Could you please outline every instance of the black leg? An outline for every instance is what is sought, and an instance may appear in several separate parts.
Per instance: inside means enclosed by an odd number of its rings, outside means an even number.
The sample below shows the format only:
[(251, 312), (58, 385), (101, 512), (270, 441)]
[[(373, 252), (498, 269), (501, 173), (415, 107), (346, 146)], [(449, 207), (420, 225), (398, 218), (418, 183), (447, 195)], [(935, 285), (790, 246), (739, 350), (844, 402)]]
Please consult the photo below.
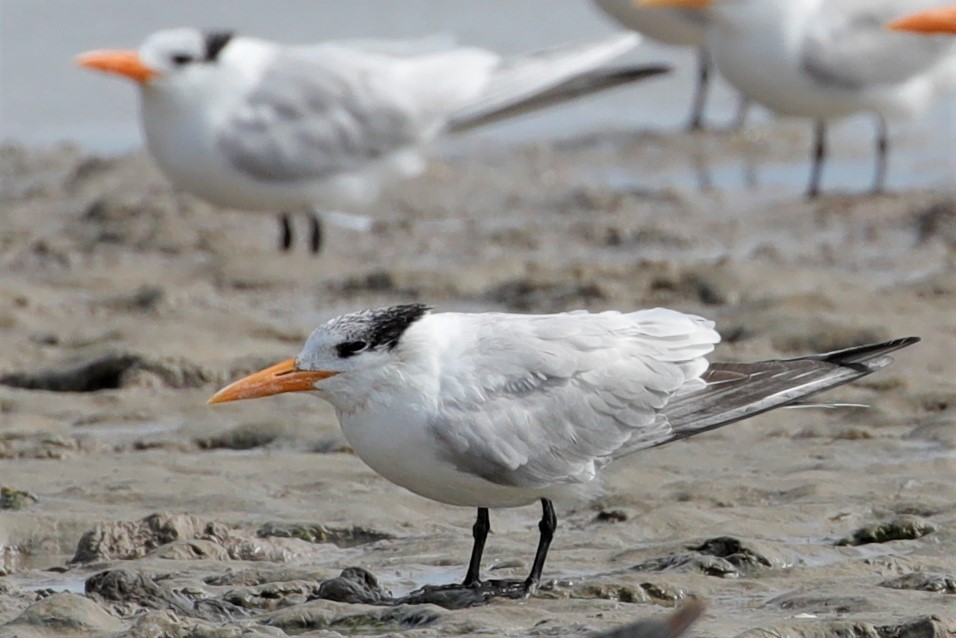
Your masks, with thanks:
[(739, 97), (737, 111), (735, 118), (731, 126), (731, 131), (740, 131), (745, 126), (751, 103), (751, 102), (748, 98), (741, 94)]
[(283, 212), (279, 214), (280, 232), (280, 241), (279, 245), (281, 251), (286, 252), (290, 250), (293, 242), (293, 229), (291, 219), (288, 213)]
[(711, 65), (710, 56), (706, 49), (700, 48), (698, 51), (698, 77), (692, 104), (692, 109), (688, 129), (692, 131), (702, 130), (704, 122), (704, 112), (706, 103)]
[(473, 534), (474, 542), (468, 569), (463, 585), (465, 588), (475, 588), (481, 586), (480, 573), (480, 565), (485, 544), (490, 528), (489, 512), (487, 508), (478, 508), (476, 521), (473, 527)]
[(311, 231), (310, 238), (310, 250), (313, 255), (319, 254), (323, 241), (323, 235), (322, 220), (320, 214), (314, 211), (309, 213)]
[(876, 172), (873, 189), (873, 194), (878, 194), (883, 192), (885, 187), (885, 181), (887, 170), (887, 163), (889, 147), (889, 143), (888, 126), (885, 118), (881, 114), (877, 114), (877, 157)]
[(813, 158), (813, 162), (809, 187), (807, 193), (808, 198), (813, 199), (819, 196), (823, 165), (827, 155), (826, 137), (827, 131), (825, 121), (821, 120), (816, 122), (815, 127), (815, 136)]
[(542, 498), (543, 515), (539, 523), (539, 529), (540, 533), (539, 542), (531, 571), (525, 582), (525, 589), (529, 592), (533, 592), (540, 582), (541, 575), (554, 532), (557, 527), (557, 518), (551, 500)]

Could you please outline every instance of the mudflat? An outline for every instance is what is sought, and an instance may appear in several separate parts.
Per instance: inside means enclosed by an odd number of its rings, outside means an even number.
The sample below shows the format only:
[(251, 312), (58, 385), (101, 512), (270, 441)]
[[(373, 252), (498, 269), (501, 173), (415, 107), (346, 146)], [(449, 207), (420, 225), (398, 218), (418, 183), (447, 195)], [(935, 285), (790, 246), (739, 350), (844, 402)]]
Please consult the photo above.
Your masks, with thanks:
[[(643, 169), (685, 171), (706, 187), (708, 164), (738, 153), (747, 139), (733, 135), (642, 135), (605, 131), (556, 142), (512, 147), (480, 146), (436, 160), (425, 177), (392, 189), (374, 208), (368, 233), (329, 224), (323, 255), (311, 258), (302, 241), (291, 254), (278, 253), (274, 217), (216, 209), (172, 190), (143, 155), (104, 160), (70, 147), (0, 149), (0, 352), (0, 636), (94, 635), (589, 635), (640, 619), (662, 617), (692, 598), (708, 605), (692, 632), (701, 636), (947, 636), (956, 633), (956, 419), (950, 409), (956, 402), (956, 200), (948, 193), (920, 191), (879, 195), (831, 194), (811, 203), (781, 188), (735, 191), (636, 187)], [(579, 308), (627, 310), (662, 305), (714, 318), (724, 338), (714, 360), (749, 360), (815, 353), (897, 336), (919, 335), (924, 341), (897, 354), (895, 365), (820, 399), (870, 406), (782, 410), (621, 460), (607, 472), (601, 491), (558, 506), (559, 526), (539, 593), (527, 600), (472, 601), (411, 593), (424, 585), (455, 582), (465, 574), (474, 512), (429, 502), (380, 479), (350, 452), (329, 406), (308, 396), (288, 396), (213, 408), (205, 402), (216, 389), (243, 374), (294, 355), (315, 325), (341, 312), (408, 301), (424, 301), (439, 310), (550, 312)], [(485, 573), (493, 578), (523, 577), (533, 556), (539, 511), (533, 507), (492, 511)], [(770, 128), (757, 150), (757, 163), (804, 154), (785, 129)]]

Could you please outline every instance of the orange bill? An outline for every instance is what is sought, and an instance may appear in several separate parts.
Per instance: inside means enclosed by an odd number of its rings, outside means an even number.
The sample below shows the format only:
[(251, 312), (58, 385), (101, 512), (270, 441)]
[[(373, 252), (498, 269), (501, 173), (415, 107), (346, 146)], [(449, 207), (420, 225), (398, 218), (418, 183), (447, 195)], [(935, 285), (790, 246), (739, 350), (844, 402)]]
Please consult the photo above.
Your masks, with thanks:
[(929, 34), (940, 34), (945, 33), (956, 34), (956, 6), (945, 7), (912, 14), (898, 19), (888, 24), (887, 28), (898, 31), (905, 31)]
[(633, 0), (634, 5), (640, 7), (670, 7), (693, 8), (708, 8), (711, 4), (713, 0)]
[(333, 376), (338, 373), (330, 371), (319, 371), (297, 370), (295, 359), (289, 359), (239, 380), (222, 389), (209, 399), (208, 404), (215, 404), (263, 397), (292, 392), (310, 391), (314, 389), (315, 382)]
[(82, 54), (76, 58), (76, 63), (80, 66), (104, 72), (122, 75), (141, 83), (147, 82), (157, 75), (156, 71), (143, 64), (137, 52), (130, 50), (102, 50), (100, 51), (93, 51)]

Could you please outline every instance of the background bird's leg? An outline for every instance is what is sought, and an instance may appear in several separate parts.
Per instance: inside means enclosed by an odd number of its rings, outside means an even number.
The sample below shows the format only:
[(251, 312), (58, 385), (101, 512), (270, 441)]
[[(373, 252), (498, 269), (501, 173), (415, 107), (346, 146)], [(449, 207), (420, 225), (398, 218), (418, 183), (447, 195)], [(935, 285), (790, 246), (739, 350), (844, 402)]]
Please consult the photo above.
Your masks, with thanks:
[(487, 508), (478, 508), (477, 513), (477, 517), (473, 527), (473, 533), (474, 543), (467, 573), (462, 586), (472, 588), (480, 586), (481, 582), (479, 577), (481, 560), (487, 536), (490, 530), (490, 525), (489, 512)]
[(741, 130), (745, 125), (752, 101), (743, 95), (739, 96), (736, 114), (731, 126), (730, 130), (736, 132)]
[(826, 158), (827, 151), (826, 138), (827, 130), (825, 121), (819, 120), (815, 125), (813, 160), (810, 183), (807, 193), (808, 198), (813, 199), (819, 196), (823, 165)]
[(291, 219), (289, 214), (285, 212), (279, 213), (280, 236), (279, 247), (280, 245), (280, 250), (286, 252), (290, 250), (293, 242), (293, 229)]
[(321, 214), (316, 211), (310, 211), (309, 215), (310, 223), (310, 250), (313, 255), (319, 254), (323, 241), (323, 228)]
[(877, 114), (877, 158), (876, 171), (873, 189), (874, 194), (882, 193), (884, 189), (887, 170), (887, 165), (889, 146), (889, 135), (887, 121), (881, 114)]
[(711, 64), (710, 56), (708, 52), (705, 48), (698, 49), (698, 77), (693, 98), (691, 116), (688, 126), (688, 130), (694, 131), (703, 129), (703, 119), (707, 96)]
[(539, 523), (540, 538), (531, 571), (525, 582), (525, 590), (531, 594), (538, 586), (550, 544), (557, 526), (557, 520), (552, 501), (548, 499), (542, 498), (543, 515)]

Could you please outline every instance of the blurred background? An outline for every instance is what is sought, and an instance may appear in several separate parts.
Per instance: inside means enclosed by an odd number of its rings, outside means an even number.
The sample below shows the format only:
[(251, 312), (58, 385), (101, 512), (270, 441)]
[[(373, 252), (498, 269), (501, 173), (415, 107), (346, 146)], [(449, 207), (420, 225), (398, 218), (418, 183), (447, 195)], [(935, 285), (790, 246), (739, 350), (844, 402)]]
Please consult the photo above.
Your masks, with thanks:
[[(277, 5), (259, 0), (214, 0), (198, 3), (181, 0), (162, 2), (104, 0), (35, 2), (31, 0), (0, 0), (0, 142), (37, 145), (73, 140), (92, 152), (112, 155), (141, 147), (135, 90), (127, 82), (82, 71), (73, 65), (74, 55), (95, 48), (136, 48), (147, 34), (162, 28), (186, 25), (229, 29), (286, 43), (305, 43), (338, 38), (415, 38), (432, 35), (449, 35), (461, 42), (511, 54), (609, 34), (620, 29), (586, 0), (413, 0), (287, 1)], [(670, 77), (645, 83), (478, 131), (463, 139), (444, 142), (453, 147), (479, 139), (500, 142), (525, 142), (540, 138), (565, 137), (600, 129), (679, 131), (686, 119), (695, 77), (694, 50), (662, 46), (648, 40), (619, 62), (665, 62), (675, 67)], [(925, 117), (892, 125), (893, 143), (889, 181), (890, 188), (934, 187), (945, 184), (956, 172), (956, 155), (950, 152), (956, 141), (956, 98), (936, 104)], [(864, 188), (872, 176), (872, 122), (863, 116), (832, 128), (832, 158), (826, 170), (829, 183)], [(806, 156), (801, 152), (792, 164), (761, 166), (758, 176), (764, 185), (802, 188), (807, 176)], [(717, 80), (706, 111), (709, 122), (720, 127), (734, 118), (736, 99), (724, 83)], [(738, 190), (747, 181), (738, 168), (714, 166), (713, 185)], [(759, 108), (753, 108), (747, 135), (757, 137), (771, 117)], [(686, 175), (657, 176), (678, 186), (694, 184)], [(808, 133), (794, 142), (802, 151), (809, 143)], [(803, 133), (807, 124), (798, 122), (794, 130)]]

